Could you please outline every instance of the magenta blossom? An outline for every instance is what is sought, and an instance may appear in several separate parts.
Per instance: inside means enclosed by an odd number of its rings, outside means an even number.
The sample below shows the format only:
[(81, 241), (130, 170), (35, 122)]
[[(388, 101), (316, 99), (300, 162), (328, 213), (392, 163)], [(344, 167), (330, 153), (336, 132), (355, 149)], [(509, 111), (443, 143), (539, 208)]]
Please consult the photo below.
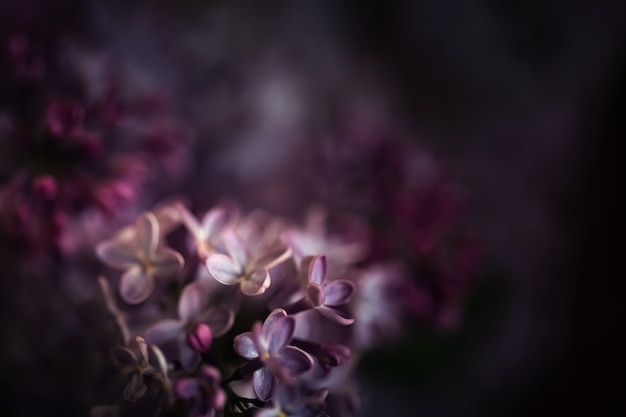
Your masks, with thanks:
[(247, 359), (260, 361), (263, 366), (253, 372), (253, 389), (259, 399), (266, 401), (271, 398), (279, 381), (289, 384), (295, 383), (294, 377), (302, 374), (312, 369), (313, 359), (309, 354), (298, 348), (290, 345), (295, 328), (295, 320), (282, 309), (275, 309), (266, 319), (262, 326), (258, 321), (254, 326), (252, 332), (248, 332), (238, 335), (234, 340), (234, 348), (237, 353)]

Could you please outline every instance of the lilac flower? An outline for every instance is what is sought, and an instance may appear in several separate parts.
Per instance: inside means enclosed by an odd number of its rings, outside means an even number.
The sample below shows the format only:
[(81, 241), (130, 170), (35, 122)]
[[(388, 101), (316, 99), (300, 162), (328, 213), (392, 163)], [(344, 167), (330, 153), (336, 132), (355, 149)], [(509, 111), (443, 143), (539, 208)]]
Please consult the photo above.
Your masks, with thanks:
[(178, 381), (176, 388), (178, 395), (182, 398), (187, 399), (192, 401), (192, 417), (213, 417), (217, 410), (223, 409), (226, 402), (226, 395), (220, 386), (221, 376), (217, 369), (208, 365), (203, 365), (200, 369), (198, 378), (184, 378)]
[(147, 329), (144, 335), (145, 339), (152, 344), (161, 345), (170, 341), (178, 342), (179, 358), (184, 369), (192, 369), (197, 365), (199, 358), (198, 353), (202, 353), (210, 348), (212, 338), (221, 336), (229, 330), (234, 321), (234, 314), (230, 308), (221, 307), (206, 308), (207, 295), (201, 283), (195, 281), (184, 288), (178, 303), (178, 320), (172, 319), (165, 319), (158, 322)]
[[(169, 388), (169, 381), (167, 377), (167, 364), (159, 348), (155, 346), (149, 346), (143, 338), (137, 337), (135, 340), (134, 351), (126, 347), (119, 346), (112, 349), (111, 354), (113, 361), (116, 366), (129, 380), (124, 391), (124, 398), (129, 401), (135, 401), (143, 396), (147, 391), (148, 387), (143, 379), (150, 377), (155, 378), (161, 381), (164, 387)], [(156, 367), (150, 363), (149, 351), (154, 356), (156, 363)]]
[(161, 247), (159, 243), (159, 225), (154, 214), (147, 212), (139, 217), (135, 223), (133, 233), (115, 237), (111, 240), (106, 241), (97, 246), (96, 252), (100, 259), (110, 266), (125, 271), (120, 282), (120, 294), (123, 300), (130, 304), (139, 304), (149, 297), (153, 290), (155, 277), (166, 277), (174, 275), (182, 269), (184, 261), (181, 255), (172, 249)]
[(291, 256), (291, 252), (288, 248), (280, 254), (266, 248), (253, 253), (241, 240), (234, 231), (226, 231), (223, 236), (228, 255), (216, 253), (210, 255), (205, 262), (209, 272), (217, 281), (225, 285), (233, 285), (240, 284), (240, 288), (243, 294), (251, 296), (262, 294), (270, 286), (271, 280), (268, 270), (286, 260)]
[(271, 398), (278, 381), (290, 384), (295, 382), (294, 376), (302, 374), (310, 370), (313, 365), (313, 360), (309, 354), (289, 344), (293, 336), (296, 321), (281, 309), (275, 309), (266, 319), (262, 326), (258, 321), (254, 326), (253, 331), (238, 335), (234, 340), (234, 348), (237, 353), (247, 359), (260, 361), (263, 366), (253, 372), (253, 389), (259, 399), (266, 401)]
[(273, 400), (273, 407), (257, 411), (254, 417), (320, 417), (327, 416), (323, 410), (325, 406), (325, 401), (329, 391), (326, 389), (321, 389), (306, 396), (299, 387), (286, 385), (279, 388), (277, 396)]
[(208, 211), (203, 217), (201, 222), (196, 219), (183, 205), (179, 205), (179, 209), (181, 216), (183, 222), (193, 237), (195, 242), (197, 252), (201, 260), (205, 261), (215, 248), (222, 233), (225, 229), (234, 224), (238, 216), (237, 212), (233, 207), (223, 206), (218, 206)]
[(315, 256), (321, 253), (326, 253), (331, 257), (331, 261), (339, 265), (351, 265), (363, 259), (367, 254), (368, 249), (366, 240), (363, 237), (363, 231), (361, 226), (354, 225), (354, 236), (347, 238), (341, 238), (334, 236), (328, 236), (325, 225), (326, 221), (326, 212), (318, 206), (309, 211), (305, 228), (291, 228), (285, 231), (282, 236), (283, 240), (291, 247), (297, 264), (299, 264), (306, 256)]
[(353, 323), (354, 319), (346, 313), (336, 308), (349, 303), (355, 291), (355, 285), (350, 281), (343, 279), (327, 282), (327, 263), (325, 254), (313, 258), (309, 265), (308, 272), (308, 278), (309, 282), (306, 290), (308, 299), (310, 300), (316, 310), (328, 318), (342, 325), (348, 325)]

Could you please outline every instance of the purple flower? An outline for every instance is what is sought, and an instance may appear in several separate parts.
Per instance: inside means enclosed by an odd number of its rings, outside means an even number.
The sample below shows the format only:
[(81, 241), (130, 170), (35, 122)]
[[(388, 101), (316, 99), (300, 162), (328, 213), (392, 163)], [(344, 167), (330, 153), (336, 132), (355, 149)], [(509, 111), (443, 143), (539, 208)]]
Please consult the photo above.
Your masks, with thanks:
[(199, 358), (198, 353), (209, 349), (213, 337), (218, 337), (226, 333), (234, 323), (234, 314), (231, 309), (220, 306), (206, 309), (207, 295), (201, 283), (195, 281), (184, 288), (178, 303), (178, 320), (172, 319), (165, 319), (160, 321), (147, 329), (144, 335), (145, 339), (152, 344), (161, 345), (170, 341), (178, 342), (179, 358), (185, 369), (192, 369), (198, 364)]
[(101, 260), (110, 266), (125, 271), (121, 279), (119, 288), (122, 299), (129, 304), (139, 304), (149, 297), (153, 290), (155, 277), (168, 277), (177, 274), (182, 268), (184, 261), (181, 255), (172, 249), (161, 247), (159, 243), (159, 225), (153, 213), (146, 212), (137, 219), (132, 232), (117, 236), (98, 245), (95, 251)]
[(308, 278), (309, 282), (306, 290), (308, 299), (310, 300), (316, 310), (328, 318), (342, 325), (348, 325), (353, 323), (354, 319), (346, 313), (336, 308), (349, 303), (355, 291), (355, 285), (350, 281), (343, 279), (327, 282), (327, 263), (325, 255), (320, 255), (312, 259), (309, 265), (308, 272)]
[[(167, 377), (167, 364), (159, 348), (155, 346), (149, 346), (143, 338), (137, 337), (132, 349), (120, 346), (112, 349), (111, 354), (113, 361), (116, 366), (129, 380), (124, 391), (124, 398), (129, 401), (135, 401), (143, 396), (147, 391), (148, 387), (143, 379), (149, 377), (156, 378), (160, 380), (167, 389), (169, 386), (169, 381)], [(157, 363), (154, 367), (150, 362), (150, 355), (150, 351)]]
[(225, 285), (233, 285), (240, 284), (240, 288), (243, 294), (251, 296), (263, 294), (270, 285), (271, 281), (268, 270), (286, 260), (291, 256), (291, 252), (288, 248), (280, 254), (266, 248), (253, 253), (241, 240), (237, 234), (232, 230), (224, 233), (223, 237), (228, 255), (217, 253), (211, 254), (206, 261), (206, 265), (209, 272), (217, 281)]
[(249, 360), (258, 360), (264, 365), (253, 373), (253, 388), (258, 398), (264, 401), (271, 399), (278, 380), (290, 384), (295, 382), (294, 376), (302, 374), (310, 370), (313, 365), (313, 359), (309, 354), (296, 347), (289, 345), (293, 336), (296, 321), (281, 309), (275, 309), (266, 319), (262, 326), (258, 321), (254, 326), (253, 331), (238, 335), (234, 340), (234, 349), (240, 355)]
[(203, 365), (199, 370), (200, 375), (196, 378), (184, 378), (178, 381), (176, 388), (178, 395), (182, 398), (192, 401), (192, 417), (213, 417), (216, 411), (223, 409), (226, 402), (226, 395), (220, 386), (221, 376), (217, 369), (208, 365)]
[(208, 211), (203, 217), (201, 222), (196, 219), (184, 206), (180, 205), (180, 211), (183, 222), (193, 237), (195, 242), (196, 249), (201, 260), (205, 261), (214, 250), (223, 231), (234, 223), (238, 217), (238, 213), (234, 208), (226, 206), (218, 206)]

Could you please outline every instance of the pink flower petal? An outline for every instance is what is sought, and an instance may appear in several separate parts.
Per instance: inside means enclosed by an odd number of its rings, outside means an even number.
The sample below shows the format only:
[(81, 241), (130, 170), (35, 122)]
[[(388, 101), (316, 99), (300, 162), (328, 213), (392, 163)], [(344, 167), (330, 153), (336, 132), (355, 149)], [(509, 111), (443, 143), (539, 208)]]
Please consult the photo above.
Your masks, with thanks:
[(152, 261), (152, 264), (155, 270), (154, 272), (155, 276), (166, 278), (176, 275), (182, 270), (184, 263), (183, 257), (178, 252), (168, 248), (161, 248), (156, 253)]
[(217, 281), (225, 285), (233, 285), (240, 281), (239, 280), (242, 272), (240, 266), (229, 257), (222, 254), (212, 254), (207, 258), (206, 265), (209, 272)]
[(147, 329), (144, 334), (144, 339), (151, 345), (163, 345), (163, 344), (173, 340), (177, 340), (184, 337), (184, 329), (183, 325), (180, 321), (171, 319), (165, 319), (158, 322)]
[(247, 359), (254, 359), (260, 356), (258, 349), (255, 342), (255, 337), (253, 332), (245, 332), (235, 337), (234, 342), (234, 349), (238, 354)]
[(354, 318), (350, 315), (339, 310), (323, 305), (314, 308), (327, 318), (339, 324), (344, 325), (349, 325), (355, 322)]
[(279, 359), (280, 363), (290, 371), (291, 375), (299, 375), (312, 369), (313, 365), (313, 359), (309, 354), (298, 348), (293, 346), (286, 346), (280, 354)]
[(202, 284), (198, 282), (194, 282), (187, 285), (183, 290), (178, 303), (178, 314), (181, 322), (187, 324), (197, 321), (208, 300), (207, 298), (207, 294)]
[(254, 271), (246, 276), (241, 281), (241, 289), (242, 293), (249, 296), (253, 296), (262, 294), (269, 287), (271, 282), (269, 274), (267, 270), (263, 269), (259, 269)]
[(263, 401), (267, 401), (272, 398), (275, 386), (276, 386), (276, 379), (268, 369), (264, 367), (258, 370), (253, 373), (253, 388), (255, 393), (259, 399)]
[(136, 253), (129, 245), (117, 240), (111, 240), (100, 243), (96, 248), (96, 254), (104, 263), (111, 267), (125, 270), (138, 263)]
[(129, 304), (138, 304), (146, 300), (151, 294), (154, 288), (154, 277), (147, 275), (140, 267), (136, 266), (129, 269), (121, 278), (119, 286), (119, 292), (122, 299)]
[(232, 309), (224, 306), (217, 306), (206, 311), (203, 315), (202, 322), (208, 325), (212, 330), (214, 337), (219, 337), (228, 332), (234, 323), (235, 315)]
[(293, 317), (285, 317), (273, 321), (271, 325), (267, 328), (265, 337), (268, 343), (268, 349), (271, 354), (279, 351), (291, 341), (295, 328), (295, 321)]
[(319, 285), (315, 283), (309, 283), (307, 287), (307, 296), (311, 302), (314, 306), (318, 306), (323, 304), (325, 300), (324, 289)]
[(346, 280), (338, 280), (329, 283), (324, 287), (324, 291), (325, 299), (324, 305), (329, 306), (336, 306), (343, 305), (349, 303), (355, 291), (355, 284), (350, 281)]
[(139, 251), (147, 258), (151, 258), (156, 250), (159, 238), (159, 226), (156, 217), (151, 212), (145, 212), (135, 222), (136, 235), (135, 236)]
[(314, 283), (319, 285), (323, 285), (326, 280), (327, 272), (327, 261), (325, 255), (319, 255), (314, 258), (311, 262), (309, 266), (308, 273), (309, 282)]
[(241, 240), (239, 236), (232, 230), (228, 230), (223, 235), (223, 239), (229, 254), (239, 267), (244, 268), (250, 261), (250, 256), (247, 249), (244, 244)]
[(237, 218), (236, 214), (234, 210), (224, 206), (220, 206), (214, 208), (205, 214), (202, 220), (202, 228), (206, 239), (211, 240), (216, 237), (229, 225)]

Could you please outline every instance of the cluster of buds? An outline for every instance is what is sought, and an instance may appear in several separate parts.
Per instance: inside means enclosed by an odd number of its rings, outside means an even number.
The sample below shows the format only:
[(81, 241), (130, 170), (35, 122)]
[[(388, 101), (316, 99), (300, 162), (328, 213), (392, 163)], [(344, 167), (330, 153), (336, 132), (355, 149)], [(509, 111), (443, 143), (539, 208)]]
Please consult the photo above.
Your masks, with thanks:
[[(221, 205), (209, 210), (200, 220), (179, 201), (142, 213), (137, 220), (97, 246), (96, 253), (106, 265), (121, 272), (100, 280), (107, 308), (120, 329), (122, 346), (114, 348), (112, 354), (115, 363), (127, 379), (117, 404), (93, 407), (93, 415), (168, 415), (174, 411), (193, 416), (210, 416), (309, 417), (334, 415), (327, 399), (333, 396), (356, 402), (347, 386), (352, 384), (352, 371), (359, 355), (371, 346), (363, 333), (399, 318), (403, 312), (381, 314), (381, 321), (371, 317), (371, 313), (396, 303), (395, 312), (403, 305), (403, 296), (387, 299), (384, 292), (375, 300), (367, 290), (372, 274), (383, 277), (390, 269), (381, 264), (365, 268), (358, 263), (367, 255), (368, 242), (361, 237), (328, 235), (324, 227), (324, 217), (319, 209), (311, 211), (305, 228), (257, 211), (243, 216), (233, 205)], [(174, 250), (171, 237), (181, 230), (188, 236)], [(114, 282), (124, 307), (119, 307), (109, 282)], [(156, 381), (161, 395), (152, 395)], [(364, 312), (364, 322), (359, 326), (360, 312)], [(137, 344), (140, 354), (131, 353)]]

